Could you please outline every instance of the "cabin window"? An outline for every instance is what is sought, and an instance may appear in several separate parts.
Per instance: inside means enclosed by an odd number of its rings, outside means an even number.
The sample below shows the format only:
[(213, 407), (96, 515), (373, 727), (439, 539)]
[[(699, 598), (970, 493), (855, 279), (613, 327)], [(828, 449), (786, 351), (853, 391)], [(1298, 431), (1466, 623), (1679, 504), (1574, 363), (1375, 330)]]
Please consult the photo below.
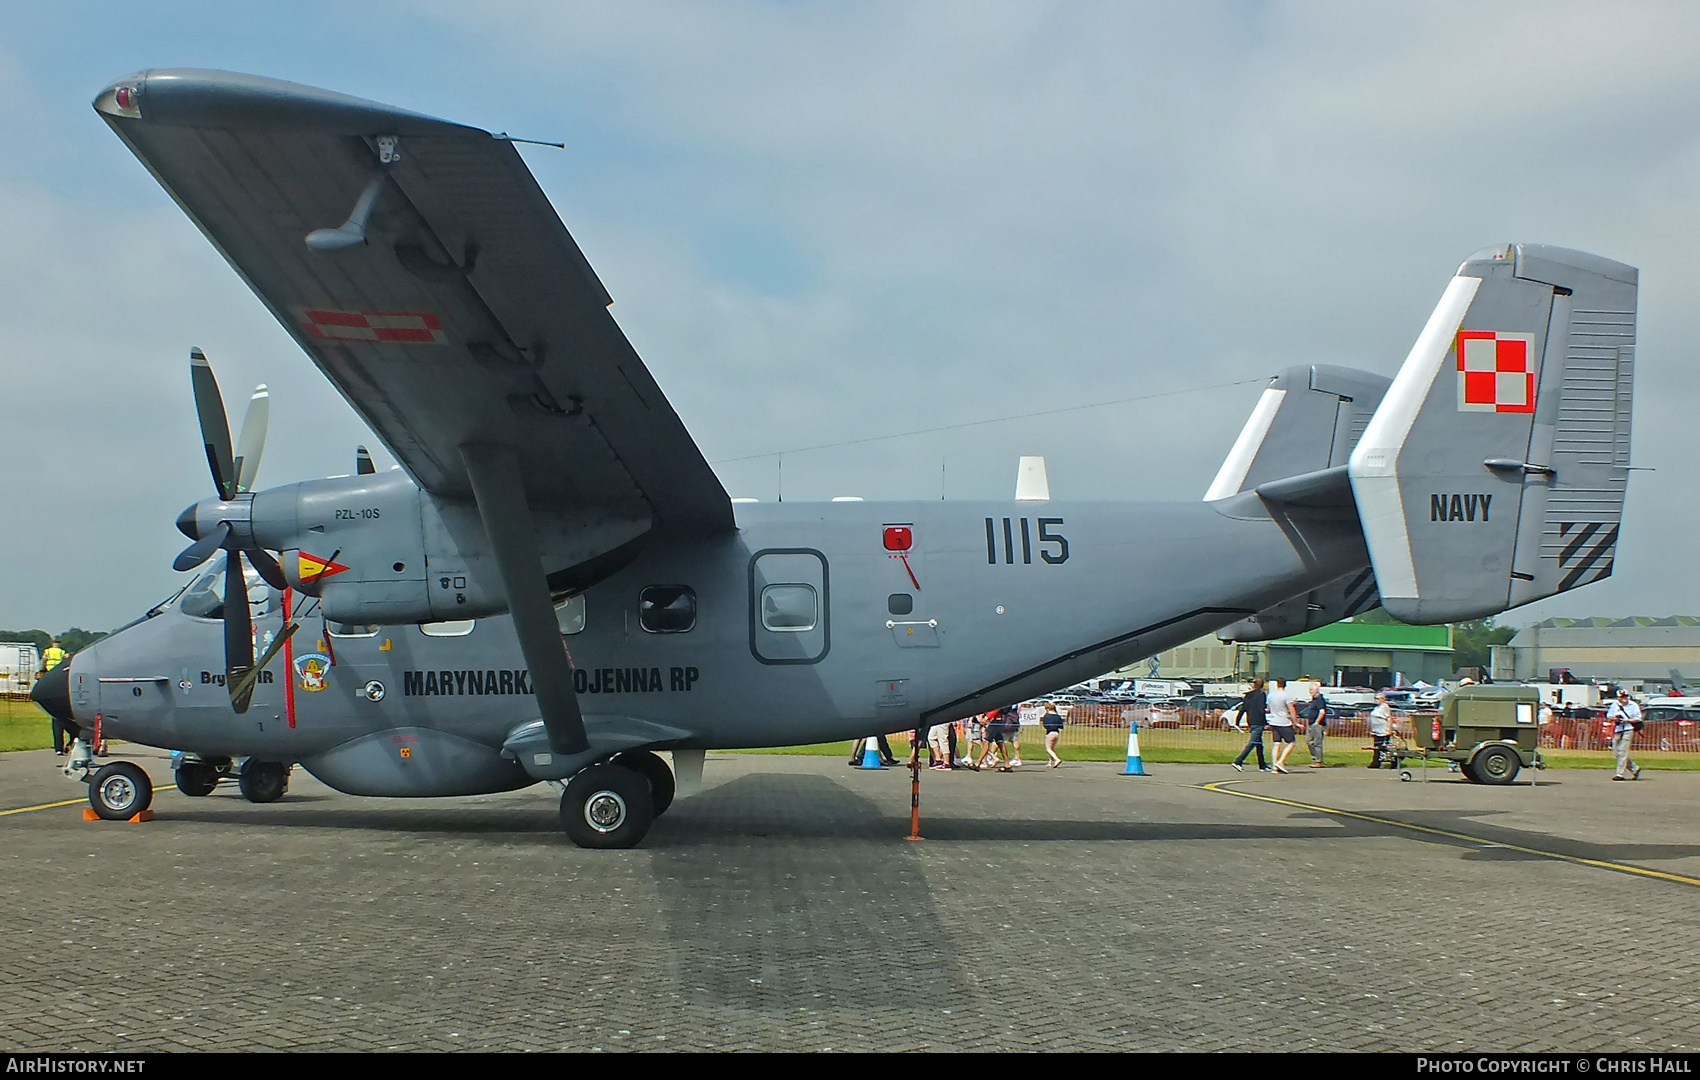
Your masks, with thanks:
[(583, 631), (586, 624), (586, 612), (584, 595), (580, 594), (568, 598), (556, 604), (555, 609), (558, 628), (563, 635), (573, 635)]
[(684, 585), (658, 585), (644, 588), (640, 594), (640, 626), (646, 632), (660, 634), (688, 632), (694, 627), (697, 615), (697, 602), (694, 590)]
[(761, 624), (770, 631), (798, 633), (812, 630), (818, 622), (818, 598), (815, 588), (806, 584), (777, 584), (765, 586), (761, 594)]
[(893, 615), (910, 615), (913, 611), (913, 595), (906, 593), (895, 593), (888, 596), (888, 612)]
[(475, 626), (475, 620), (458, 620), (419, 624), (420, 632), (427, 636), (438, 637), (459, 637), (471, 634)]

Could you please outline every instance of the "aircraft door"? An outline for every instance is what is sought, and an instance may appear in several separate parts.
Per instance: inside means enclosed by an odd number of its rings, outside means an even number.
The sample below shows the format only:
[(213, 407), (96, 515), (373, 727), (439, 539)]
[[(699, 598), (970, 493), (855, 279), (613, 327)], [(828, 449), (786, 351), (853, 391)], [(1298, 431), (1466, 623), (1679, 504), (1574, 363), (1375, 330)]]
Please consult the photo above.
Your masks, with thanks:
[(752, 652), (759, 662), (770, 665), (813, 664), (824, 658), (830, 647), (829, 612), (829, 575), (825, 557), (814, 549), (770, 549), (755, 553), (750, 563), (750, 643)]

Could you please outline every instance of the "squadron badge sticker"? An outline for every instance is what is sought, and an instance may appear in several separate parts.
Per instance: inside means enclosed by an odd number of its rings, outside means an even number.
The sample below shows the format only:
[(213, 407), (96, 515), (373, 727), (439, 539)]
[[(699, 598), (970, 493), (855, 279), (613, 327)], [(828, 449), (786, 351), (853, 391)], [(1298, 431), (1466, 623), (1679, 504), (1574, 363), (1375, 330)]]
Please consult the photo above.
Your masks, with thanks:
[(330, 664), (330, 657), (323, 653), (312, 652), (297, 656), (293, 661), (298, 684), (303, 691), (316, 692), (326, 689)]

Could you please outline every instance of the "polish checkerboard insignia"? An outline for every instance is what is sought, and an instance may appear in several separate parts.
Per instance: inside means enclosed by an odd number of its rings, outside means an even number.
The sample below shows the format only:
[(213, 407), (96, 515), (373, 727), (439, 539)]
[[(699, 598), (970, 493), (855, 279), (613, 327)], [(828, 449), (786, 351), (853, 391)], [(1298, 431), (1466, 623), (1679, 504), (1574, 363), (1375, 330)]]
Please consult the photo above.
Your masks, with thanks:
[(1535, 378), (1532, 334), (1461, 330), (1457, 336), (1455, 349), (1458, 372), (1458, 409), (1465, 412), (1532, 413), (1535, 407)]

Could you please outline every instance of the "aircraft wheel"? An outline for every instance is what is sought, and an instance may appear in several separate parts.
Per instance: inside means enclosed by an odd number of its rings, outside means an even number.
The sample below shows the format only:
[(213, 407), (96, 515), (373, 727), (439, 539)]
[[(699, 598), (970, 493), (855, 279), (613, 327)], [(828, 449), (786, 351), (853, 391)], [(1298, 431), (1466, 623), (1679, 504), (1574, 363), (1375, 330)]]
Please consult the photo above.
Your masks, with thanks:
[(193, 797), (200, 797), (208, 795), (215, 789), (218, 781), (218, 773), (214, 767), (202, 763), (186, 762), (175, 769), (175, 780), (177, 788), (185, 795)]
[(582, 770), (569, 781), (561, 800), (561, 819), (569, 838), (580, 847), (599, 849), (630, 848), (642, 841), (655, 817), (649, 779), (636, 770), (609, 763), (599, 763)]
[(650, 783), (654, 817), (659, 817), (669, 808), (675, 797), (676, 785), (674, 774), (665, 761), (657, 754), (650, 750), (624, 752), (614, 756), (609, 763), (641, 773)]
[(91, 806), (99, 817), (106, 820), (126, 820), (150, 807), (153, 791), (151, 781), (143, 769), (131, 762), (119, 761), (105, 766), (96, 772), (89, 782), (89, 795)]
[(264, 762), (250, 760), (243, 769), (239, 778), (239, 789), (247, 800), (254, 803), (268, 803), (279, 800), (287, 791), (288, 768), (280, 762)]
[(1399, 774), (1400, 780), (1403, 782), (1411, 782), (1413, 779), (1413, 773), (1409, 770), (1401, 770)]
[(1471, 764), (1471, 770), (1477, 782), (1495, 786), (1510, 784), (1516, 777), (1520, 769), (1520, 761), (1517, 755), (1507, 747), (1499, 746), (1490, 746), (1482, 751)]

